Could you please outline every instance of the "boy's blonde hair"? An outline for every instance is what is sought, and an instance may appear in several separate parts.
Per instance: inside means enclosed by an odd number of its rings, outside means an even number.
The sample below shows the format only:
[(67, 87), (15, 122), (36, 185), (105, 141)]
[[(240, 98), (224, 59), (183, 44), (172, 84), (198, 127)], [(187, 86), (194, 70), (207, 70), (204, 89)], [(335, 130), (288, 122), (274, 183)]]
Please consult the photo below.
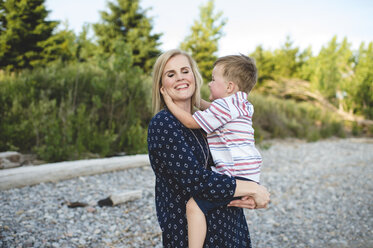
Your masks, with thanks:
[(197, 64), (191, 56), (184, 51), (177, 49), (174, 49), (167, 51), (160, 55), (157, 59), (153, 67), (153, 80), (152, 97), (152, 101), (153, 113), (156, 114), (166, 106), (162, 95), (160, 91), (162, 84), (162, 76), (165, 66), (169, 60), (173, 57), (177, 55), (182, 55), (186, 57), (190, 63), (191, 69), (194, 75), (195, 83), (195, 91), (192, 97), (191, 105), (191, 109), (193, 109), (193, 106), (199, 107), (201, 97), (200, 96), (200, 89), (203, 82), (202, 77), (198, 69)]
[(242, 54), (238, 55), (230, 55), (218, 58), (215, 62), (213, 66), (222, 66), (223, 74), (225, 80), (234, 82), (239, 88), (239, 90), (244, 92), (249, 93), (255, 85), (257, 81), (257, 70), (255, 60), (247, 56)]

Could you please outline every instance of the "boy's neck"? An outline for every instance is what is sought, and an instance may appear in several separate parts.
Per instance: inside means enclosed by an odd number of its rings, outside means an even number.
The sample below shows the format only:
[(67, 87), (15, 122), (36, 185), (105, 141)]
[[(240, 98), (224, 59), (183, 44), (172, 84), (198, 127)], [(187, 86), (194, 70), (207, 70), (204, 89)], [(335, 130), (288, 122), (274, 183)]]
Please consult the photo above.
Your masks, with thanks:
[(231, 92), (232, 93), (227, 93), (225, 97), (223, 98), (228, 97), (234, 95), (241, 90), (237, 89)]

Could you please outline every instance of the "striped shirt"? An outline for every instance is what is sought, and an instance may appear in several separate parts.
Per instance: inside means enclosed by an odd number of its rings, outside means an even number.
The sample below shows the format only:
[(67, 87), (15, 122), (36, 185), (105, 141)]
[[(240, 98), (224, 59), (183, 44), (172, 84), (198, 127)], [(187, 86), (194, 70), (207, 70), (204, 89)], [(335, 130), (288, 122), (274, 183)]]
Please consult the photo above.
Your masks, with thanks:
[(237, 93), (222, 99), (218, 99), (212, 102), (209, 108), (204, 111), (198, 111), (193, 114), (193, 117), (202, 129), (206, 131), (210, 149), (215, 165), (212, 169), (216, 172), (236, 177), (243, 177), (258, 182), (260, 178), (260, 168), (262, 164), (262, 158), (259, 152), (255, 147), (254, 132), (252, 125), (252, 118), (254, 111), (253, 105), (247, 100), (247, 94), (243, 92), (237, 92)]

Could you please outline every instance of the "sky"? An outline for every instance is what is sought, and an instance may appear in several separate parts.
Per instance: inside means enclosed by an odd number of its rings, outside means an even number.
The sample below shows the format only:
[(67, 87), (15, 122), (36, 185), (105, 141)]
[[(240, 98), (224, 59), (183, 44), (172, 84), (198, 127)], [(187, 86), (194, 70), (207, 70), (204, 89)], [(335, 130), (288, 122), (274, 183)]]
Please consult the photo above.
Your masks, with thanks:
[[(373, 41), (373, 1), (369, 0), (248, 0), (215, 0), (215, 13), (222, 11), (227, 23), (223, 28), (224, 36), (220, 39), (218, 56), (242, 53), (247, 54), (253, 52), (258, 45), (262, 45), (265, 50), (274, 50), (280, 48), (289, 36), (295, 46), (304, 49), (311, 46), (314, 53), (318, 53), (322, 46), (326, 46), (335, 34), (339, 43), (345, 38), (351, 43), (351, 49), (357, 49), (363, 41), (367, 44)], [(160, 49), (164, 51), (170, 49), (177, 48), (189, 33), (195, 20), (199, 20), (200, 7), (206, 4), (208, 0), (140, 0), (141, 9), (148, 9), (146, 16), (153, 19), (153, 33), (162, 33)], [(100, 11), (108, 11), (107, 0), (46, 0), (46, 7), (50, 12), (48, 19), (53, 20), (58, 20), (67, 24), (77, 35), (82, 29), (83, 24), (100, 22)]]

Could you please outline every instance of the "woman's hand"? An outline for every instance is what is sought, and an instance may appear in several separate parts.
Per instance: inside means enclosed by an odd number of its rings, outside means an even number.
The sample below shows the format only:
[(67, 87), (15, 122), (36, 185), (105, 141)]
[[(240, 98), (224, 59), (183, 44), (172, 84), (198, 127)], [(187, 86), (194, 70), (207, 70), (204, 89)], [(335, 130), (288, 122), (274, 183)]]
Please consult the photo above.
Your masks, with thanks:
[(234, 200), (229, 203), (228, 206), (229, 207), (237, 207), (250, 209), (254, 209), (256, 208), (256, 204), (254, 199), (252, 197), (248, 196), (243, 196), (245, 197), (241, 197), (241, 199)]
[[(266, 188), (265, 187), (254, 182), (249, 182), (240, 180), (236, 180), (237, 185), (235, 193), (235, 196), (241, 196), (246, 197), (244, 196), (252, 197), (254, 200), (256, 205), (255, 208), (267, 208), (268, 204), (270, 200), (270, 195)], [(241, 198), (241, 200), (237, 200), (230, 202), (231, 206), (250, 208), (252, 204), (245, 198)]]
[(258, 185), (258, 187), (257, 191), (253, 196), (254, 199), (256, 203), (256, 208), (267, 208), (270, 200), (270, 194), (264, 186), (260, 185)]

